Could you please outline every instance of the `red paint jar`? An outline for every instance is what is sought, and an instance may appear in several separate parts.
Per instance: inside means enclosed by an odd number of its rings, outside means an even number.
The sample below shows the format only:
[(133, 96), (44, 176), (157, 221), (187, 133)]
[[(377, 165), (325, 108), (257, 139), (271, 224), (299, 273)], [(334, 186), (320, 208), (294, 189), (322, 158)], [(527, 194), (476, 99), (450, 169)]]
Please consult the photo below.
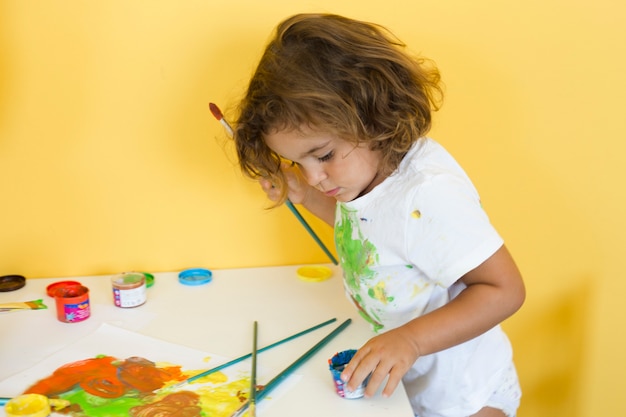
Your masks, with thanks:
[(69, 323), (73, 323), (82, 321), (90, 317), (90, 312), (89, 291), (87, 287), (80, 285), (66, 285), (55, 290), (54, 296), (56, 304), (57, 314), (57, 319), (62, 322)]

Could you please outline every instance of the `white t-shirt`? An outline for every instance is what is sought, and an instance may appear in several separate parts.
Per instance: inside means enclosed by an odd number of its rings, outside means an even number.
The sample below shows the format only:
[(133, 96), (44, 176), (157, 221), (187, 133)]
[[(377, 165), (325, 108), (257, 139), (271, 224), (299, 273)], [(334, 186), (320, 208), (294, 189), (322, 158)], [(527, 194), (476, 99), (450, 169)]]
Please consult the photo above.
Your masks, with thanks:
[[(449, 302), (465, 287), (458, 279), (485, 261), (503, 245), (503, 240), (491, 224), (481, 205), (477, 191), (461, 167), (443, 147), (431, 139), (425, 138), (417, 142), (405, 157), (396, 171), (367, 194), (350, 202), (337, 204), (335, 231), (337, 250), (344, 273), (344, 285), (347, 295), (376, 332), (382, 332), (402, 325)], [(501, 375), (510, 365), (512, 358), (510, 343), (501, 328), (497, 326), (481, 336), (452, 348), (419, 358), (403, 380), (415, 412), (421, 417), (467, 416), (480, 410), (496, 388)]]

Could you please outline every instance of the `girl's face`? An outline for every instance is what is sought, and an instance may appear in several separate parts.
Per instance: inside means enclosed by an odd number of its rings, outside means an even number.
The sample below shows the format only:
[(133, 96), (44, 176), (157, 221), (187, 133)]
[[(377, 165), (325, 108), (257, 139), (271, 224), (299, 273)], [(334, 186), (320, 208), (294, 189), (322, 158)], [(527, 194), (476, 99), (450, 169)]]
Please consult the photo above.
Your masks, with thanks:
[(327, 195), (341, 202), (348, 202), (370, 191), (384, 179), (379, 173), (380, 151), (371, 151), (366, 144), (356, 145), (330, 134), (316, 131), (304, 127), (298, 130), (280, 131), (274, 132), (265, 137), (265, 142), (271, 149), (282, 157), (297, 164), (309, 184)]

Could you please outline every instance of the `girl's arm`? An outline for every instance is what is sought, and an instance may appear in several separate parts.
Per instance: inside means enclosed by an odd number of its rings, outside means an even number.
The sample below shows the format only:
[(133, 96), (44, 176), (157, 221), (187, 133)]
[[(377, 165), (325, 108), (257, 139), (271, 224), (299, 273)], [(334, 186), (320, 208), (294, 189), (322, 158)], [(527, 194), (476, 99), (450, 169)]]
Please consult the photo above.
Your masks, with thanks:
[(454, 299), (440, 308), (413, 320), (402, 326), (370, 339), (355, 355), (342, 374), (343, 381), (349, 381), (348, 388), (354, 389), (372, 372), (365, 395), (372, 396), (386, 377), (390, 376), (383, 392), (383, 396), (389, 396), (395, 389), (404, 375), (419, 357), (446, 349), (469, 340), (489, 330), (517, 311), (525, 300), (525, 289), (521, 275), (506, 247), (503, 246), (477, 268), (462, 276), (461, 281), (468, 286)]

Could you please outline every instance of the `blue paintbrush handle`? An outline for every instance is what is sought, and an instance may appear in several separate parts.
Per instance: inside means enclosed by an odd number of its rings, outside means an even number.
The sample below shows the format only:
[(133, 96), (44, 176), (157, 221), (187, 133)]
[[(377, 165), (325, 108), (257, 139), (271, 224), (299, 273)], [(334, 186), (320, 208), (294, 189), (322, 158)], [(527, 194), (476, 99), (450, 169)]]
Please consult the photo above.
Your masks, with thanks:
[(334, 256), (332, 254), (309, 225), (293, 204), (289, 199), (285, 203), (290, 210), (304, 227), (307, 231), (326, 254), (334, 265), (337, 265), (338, 263)]

